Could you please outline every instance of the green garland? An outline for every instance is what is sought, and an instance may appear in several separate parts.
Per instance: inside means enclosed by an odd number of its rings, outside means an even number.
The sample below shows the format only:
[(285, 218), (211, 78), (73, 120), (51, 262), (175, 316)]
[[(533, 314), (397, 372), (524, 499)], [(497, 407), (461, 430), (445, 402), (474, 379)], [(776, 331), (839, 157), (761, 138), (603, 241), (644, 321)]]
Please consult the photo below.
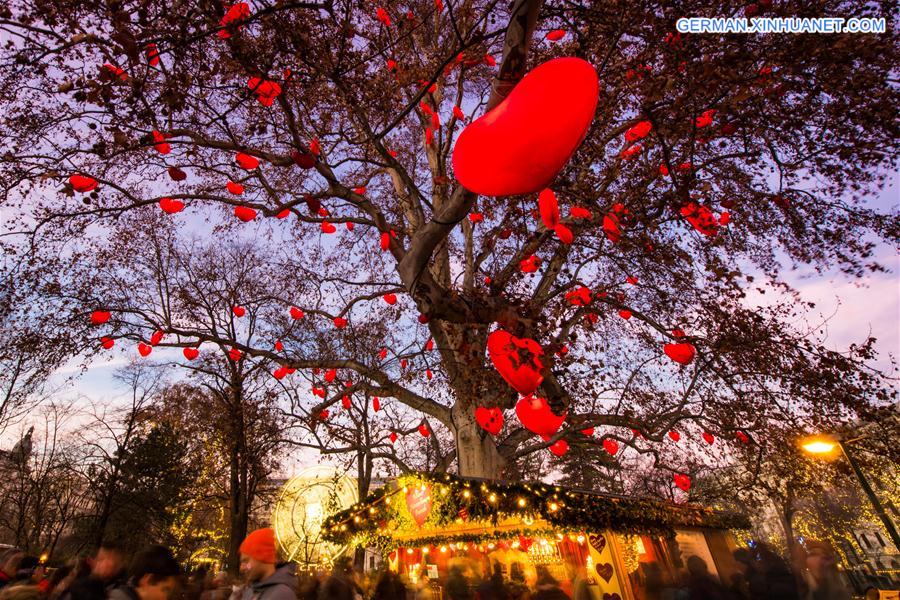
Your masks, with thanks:
[[(500, 482), (458, 477), (448, 474), (416, 473), (399, 477), (395, 486), (382, 488), (370, 494), (366, 500), (327, 518), (323, 524), (323, 535), (326, 540), (338, 543), (371, 544), (375, 547), (390, 548), (398, 545), (386, 530), (413, 532), (419, 529), (406, 506), (404, 490), (429, 485), (432, 507), (422, 527), (428, 531), (458, 522), (463, 512), (467, 521), (495, 527), (503, 518), (540, 518), (554, 526), (557, 532), (568, 531), (637, 533), (672, 536), (677, 527), (700, 527), (722, 529), (749, 529), (749, 521), (745, 516), (720, 512), (697, 505), (677, 505), (649, 499), (622, 497), (577, 491), (541, 483), (522, 483)], [(425, 536), (406, 542), (418, 545), (447, 542), (454, 535), (450, 533), (446, 536)], [(508, 531), (486, 532), (473, 534), (480, 541), (492, 540), (514, 534)]]

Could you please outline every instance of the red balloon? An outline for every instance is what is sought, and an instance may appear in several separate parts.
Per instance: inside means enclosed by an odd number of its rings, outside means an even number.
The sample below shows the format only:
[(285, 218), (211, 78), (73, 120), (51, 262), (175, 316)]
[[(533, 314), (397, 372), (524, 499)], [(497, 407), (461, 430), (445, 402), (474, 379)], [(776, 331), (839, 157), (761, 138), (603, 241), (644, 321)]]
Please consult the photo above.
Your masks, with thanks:
[(111, 317), (111, 312), (107, 311), (96, 310), (91, 313), (90, 319), (92, 324), (96, 325), (103, 324), (109, 321)]
[(231, 193), (235, 195), (239, 195), (243, 194), (244, 190), (244, 186), (238, 183), (230, 181), (226, 185), (226, 189)]
[(259, 160), (253, 156), (243, 153), (237, 153), (235, 159), (236, 163), (242, 168), (246, 170), (251, 170), (256, 168), (259, 164)]
[(557, 441), (548, 448), (554, 455), (562, 457), (568, 451), (569, 447), (568, 443), (563, 439)]
[(526, 75), (503, 102), (468, 126), (458, 138), (452, 156), (454, 173), (458, 181), (470, 191), (489, 196), (505, 196), (538, 192), (549, 185), (582, 142), (593, 119), (598, 100), (599, 82), (594, 66), (582, 59), (569, 57), (551, 60), (535, 68)]
[(499, 434), (503, 427), (504, 421), (503, 411), (499, 408), (495, 407), (491, 408), (477, 407), (475, 411), (475, 420), (483, 429), (494, 435)]
[(542, 347), (534, 340), (527, 338), (518, 338), (502, 330), (497, 330), (489, 335), (487, 345), (488, 353), (495, 368), (502, 377), (515, 389), (521, 394), (527, 396), (534, 392), (543, 380), (542, 371), (544, 367), (540, 360), (543, 353)]
[(529, 395), (520, 399), (515, 408), (516, 414), (523, 426), (537, 435), (548, 438), (554, 435), (560, 428), (566, 417), (566, 412), (562, 415), (556, 415), (552, 412), (546, 399), (533, 397)]
[(152, 351), (152, 347), (149, 345), (142, 342), (138, 344), (138, 350), (139, 354), (143, 357), (147, 357)]
[(686, 341), (681, 343), (673, 344), (666, 344), (664, 347), (665, 354), (673, 361), (686, 366), (692, 362), (696, 354), (696, 350), (694, 346)]
[(236, 206), (234, 210), (234, 215), (240, 220), (244, 222), (249, 222), (255, 219), (257, 215), (256, 211), (250, 207), (244, 206)]
[(681, 489), (686, 492), (690, 489), (691, 485), (691, 480), (689, 476), (683, 474), (673, 473), (673, 478), (675, 485)]
[(192, 360), (196, 359), (199, 355), (199, 350), (196, 348), (183, 348), (183, 354), (187, 360)]
[(170, 214), (174, 214), (179, 212), (183, 210), (185, 206), (183, 202), (169, 198), (161, 198), (159, 202), (159, 206), (165, 213)]
[(90, 177), (78, 174), (75, 174), (69, 177), (69, 182), (75, 191), (82, 193), (90, 192), (98, 186), (98, 181)]
[(383, 296), (384, 301), (389, 305), (393, 305), (396, 304), (397, 300), (397, 296), (396, 295), (392, 293), (388, 293)]
[(300, 319), (304, 316), (304, 312), (300, 309), (298, 307), (292, 306), (289, 311), (292, 319), (296, 320)]
[(114, 339), (107, 337), (102, 337), (101, 340), (101, 344), (104, 349), (111, 349), (114, 345), (115, 342)]
[(555, 194), (551, 189), (547, 188), (540, 192), (538, 200), (539, 211), (543, 223), (547, 229), (553, 229), (560, 223), (560, 215), (557, 198)]
[(610, 455), (615, 456), (619, 449), (617, 441), (612, 439), (608, 438), (603, 441), (603, 447)]
[(239, 318), (244, 316), (246, 314), (246, 310), (244, 307), (235, 305), (237, 306), (232, 306), (232, 311), (235, 316)]

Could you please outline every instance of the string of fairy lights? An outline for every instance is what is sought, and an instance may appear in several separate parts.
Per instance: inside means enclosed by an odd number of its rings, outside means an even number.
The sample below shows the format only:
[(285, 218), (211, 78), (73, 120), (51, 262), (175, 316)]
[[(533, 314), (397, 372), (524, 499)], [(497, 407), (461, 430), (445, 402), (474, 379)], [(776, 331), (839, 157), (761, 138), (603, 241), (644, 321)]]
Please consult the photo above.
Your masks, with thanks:
[[(396, 487), (385, 487), (371, 493), (365, 500), (327, 518), (323, 524), (323, 538), (341, 544), (372, 545), (386, 549), (400, 545), (393, 537), (402, 532), (405, 545), (425, 546), (452, 543), (482, 543), (503, 538), (535, 534), (532, 524), (539, 518), (552, 528), (542, 534), (561, 534), (610, 530), (619, 533), (637, 533), (673, 536), (675, 527), (705, 527), (725, 529), (747, 529), (750, 525), (745, 516), (720, 512), (697, 505), (677, 505), (649, 499), (631, 498), (576, 491), (541, 483), (522, 483), (489, 481), (446, 474), (413, 473), (399, 477)], [(523, 524), (517, 531), (506, 528), (454, 534), (451, 529), (435, 536), (434, 530), (471, 521), (483, 526), (496, 527), (503, 519), (513, 519)], [(427, 495), (430, 506), (421, 524), (417, 523), (406, 504), (406, 498), (411, 492), (420, 497)]]

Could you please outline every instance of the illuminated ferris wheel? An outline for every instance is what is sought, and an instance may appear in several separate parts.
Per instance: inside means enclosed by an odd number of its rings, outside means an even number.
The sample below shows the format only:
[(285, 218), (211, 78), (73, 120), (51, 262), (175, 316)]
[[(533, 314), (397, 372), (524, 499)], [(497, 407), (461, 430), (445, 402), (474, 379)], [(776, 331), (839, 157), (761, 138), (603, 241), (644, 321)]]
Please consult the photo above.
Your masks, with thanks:
[(325, 518), (331, 514), (349, 507), (358, 501), (357, 481), (331, 466), (308, 467), (286, 482), (280, 491), (275, 506), (272, 522), (281, 552), (286, 559), (305, 566), (330, 566), (333, 561), (347, 551), (347, 546), (325, 542), (321, 536), (321, 525)]

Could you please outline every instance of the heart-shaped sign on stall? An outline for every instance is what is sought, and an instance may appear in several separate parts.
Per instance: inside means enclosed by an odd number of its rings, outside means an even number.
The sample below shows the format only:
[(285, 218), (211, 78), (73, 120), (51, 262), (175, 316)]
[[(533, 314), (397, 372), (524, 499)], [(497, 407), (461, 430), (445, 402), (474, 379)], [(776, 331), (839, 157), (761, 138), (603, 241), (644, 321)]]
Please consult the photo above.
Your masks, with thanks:
[(589, 544), (599, 553), (602, 553), (606, 545), (606, 540), (604, 535), (600, 534), (590, 534), (588, 537)]
[(614, 572), (613, 567), (610, 563), (604, 563), (602, 564), (596, 564), (595, 568), (600, 577), (604, 579), (608, 584), (612, 578)]
[(505, 99), (493, 109), (466, 127), (457, 140), (452, 157), (455, 178), (468, 190), (486, 196), (504, 196), (534, 193), (546, 188), (566, 164), (583, 140), (594, 117), (599, 95), (599, 81), (594, 65), (579, 58), (565, 57), (547, 61), (526, 74)]
[(429, 485), (417, 487), (408, 490), (406, 494), (406, 501), (407, 507), (411, 515), (418, 526), (422, 527), (430, 514), (432, 506), (431, 490)]

